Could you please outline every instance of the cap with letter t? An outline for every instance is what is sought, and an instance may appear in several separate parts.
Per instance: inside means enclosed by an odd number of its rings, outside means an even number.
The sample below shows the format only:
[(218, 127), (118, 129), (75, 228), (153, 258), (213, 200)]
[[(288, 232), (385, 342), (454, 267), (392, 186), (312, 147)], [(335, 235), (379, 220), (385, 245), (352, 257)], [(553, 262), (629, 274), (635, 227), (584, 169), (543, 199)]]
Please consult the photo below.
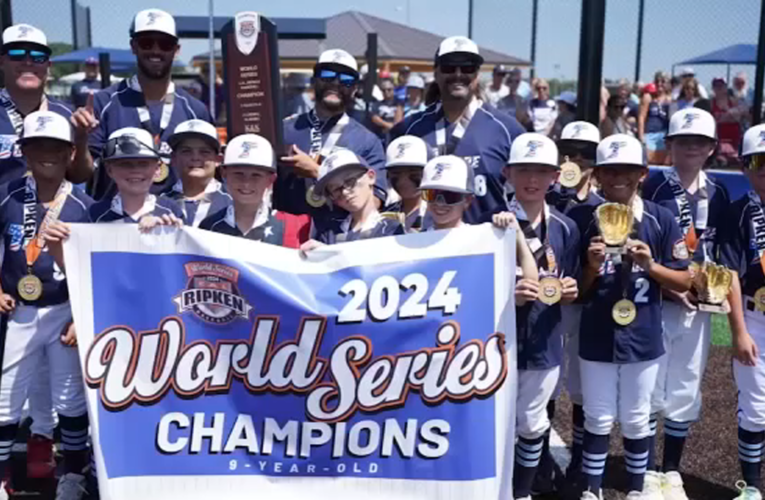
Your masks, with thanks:
[(508, 162), (509, 167), (516, 165), (542, 165), (551, 167), (559, 169), (558, 156), (558, 150), (556, 144), (549, 138), (541, 134), (533, 133), (524, 133), (519, 136), (512, 142), (510, 156)]
[(707, 111), (697, 108), (687, 108), (673, 113), (669, 126), (669, 131), (666, 137), (671, 138), (681, 136), (701, 136), (716, 142), (716, 123), (714, 117)]
[(217, 129), (207, 121), (199, 119), (192, 119), (180, 123), (175, 129), (172, 135), (168, 138), (168, 143), (174, 150), (182, 140), (189, 138), (197, 138), (202, 140), (213, 146), (216, 152), (220, 150), (220, 143)]
[(616, 134), (608, 137), (602, 141), (598, 146), (596, 156), (596, 166), (628, 166), (647, 167), (647, 157), (644, 146), (635, 138), (631, 136), (623, 134)]
[(272, 144), (265, 138), (256, 134), (242, 134), (234, 138), (227, 144), (223, 163), (221, 167), (238, 166), (259, 167), (276, 172), (275, 156)]
[(317, 64), (317, 68), (326, 66), (330, 67), (334, 66), (349, 70), (358, 77), (359, 71), (358, 64), (355, 58), (345, 50), (339, 49), (331, 49), (321, 53)]
[(418, 137), (410, 135), (404, 135), (391, 142), (386, 151), (386, 164), (384, 168), (407, 167), (423, 167), (427, 164), (429, 155), (428, 147), (424, 140)]
[(130, 35), (133, 37), (141, 33), (156, 32), (165, 34), (177, 38), (176, 25), (175, 21), (172, 15), (167, 12), (157, 9), (149, 9), (138, 12), (135, 16), (130, 29)]
[(483, 64), (484, 60), (480, 54), (477, 44), (469, 38), (462, 36), (454, 36), (444, 39), (440, 44), (437, 52), (435, 61), (437, 66), (445, 58), (451, 59), (456, 58), (468, 59), (478, 64)]
[(434, 158), (427, 163), (423, 171), (423, 177), (420, 186), (420, 190), (437, 190), (468, 194), (474, 194), (474, 172), (463, 159), (453, 155), (447, 155)]
[(23, 136), (17, 141), (22, 145), (32, 140), (41, 139), (51, 139), (60, 141), (69, 144), (73, 144), (72, 129), (69, 120), (65, 118), (60, 114), (48, 111), (38, 111), (31, 113), (25, 117), (23, 124)]
[(46, 36), (43, 31), (29, 24), (17, 24), (9, 27), (3, 31), (2, 42), (2, 49), (5, 53), (12, 45), (30, 44), (38, 47), (50, 55), (51, 50), (48, 45)]
[(313, 191), (319, 196), (324, 196), (327, 185), (330, 179), (337, 176), (339, 173), (351, 170), (366, 171), (369, 167), (365, 160), (348, 149), (337, 149), (330, 154), (320, 165), (318, 180)]

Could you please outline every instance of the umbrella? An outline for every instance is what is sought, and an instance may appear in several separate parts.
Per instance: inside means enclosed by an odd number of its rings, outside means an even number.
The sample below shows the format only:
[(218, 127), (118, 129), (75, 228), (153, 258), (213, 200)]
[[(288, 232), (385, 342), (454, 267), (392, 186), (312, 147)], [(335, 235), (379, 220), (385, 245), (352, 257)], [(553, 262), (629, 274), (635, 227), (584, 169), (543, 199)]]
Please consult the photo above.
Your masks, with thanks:
[[(56, 56), (51, 59), (54, 63), (73, 63), (82, 64), (89, 58), (99, 58), (99, 53), (109, 53), (111, 69), (114, 72), (129, 71), (136, 67), (136, 56), (128, 49), (119, 49), (99, 47), (91, 47)], [(173, 66), (186, 66), (181, 60), (175, 60)]]

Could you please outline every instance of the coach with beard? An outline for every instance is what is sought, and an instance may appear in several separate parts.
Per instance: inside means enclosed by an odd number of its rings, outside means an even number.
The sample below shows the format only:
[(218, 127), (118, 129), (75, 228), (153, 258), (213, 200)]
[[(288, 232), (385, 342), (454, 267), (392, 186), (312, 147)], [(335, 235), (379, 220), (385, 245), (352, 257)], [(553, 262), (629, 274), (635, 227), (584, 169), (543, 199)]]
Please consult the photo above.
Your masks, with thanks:
[(329, 223), (346, 218), (347, 213), (313, 193), (313, 186), (318, 176), (320, 163), (336, 148), (349, 149), (366, 162), (368, 166), (378, 172), (374, 192), (381, 204), (385, 203), (387, 186), (385, 176), (379, 173), (385, 161), (384, 151), (378, 138), (357, 121), (346, 114), (346, 110), (353, 101), (355, 92), (359, 83), (359, 74), (356, 60), (344, 50), (334, 49), (323, 52), (314, 68), (312, 83), (315, 94), (315, 109), (284, 121), (284, 142), (287, 146), (286, 156), (281, 158), (274, 194), (275, 208), (295, 214), (310, 214), (315, 229), (319, 231)]
[[(170, 191), (177, 180), (175, 173), (169, 167), (170, 148), (167, 141), (179, 123), (192, 119), (199, 119), (212, 122), (209, 112), (203, 103), (171, 82), (171, 70), (174, 58), (180, 50), (174, 18), (168, 13), (157, 9), (147, 9), (136, 14), (130, 29), (132, 51), (136, 55), (137, 73), (89, 98), (87, 105), (75, 111), (73, 121), (77, 136), (89, 134), (88, 141), (90, 152), (79, 161), (92, 163), (96, 158), (96, 166), (111, 133), (125, 127), (145, 128), (154, 139), (154, 144), (148, 145), (155, 148), (163, 158), (163, 166), (154, 180), (151, 192), (156, 195)], [(114, 182), (108, 177), (105, 168), (96, 168), (95, 181), (90, 190), (96, 200), (114, 195)]]

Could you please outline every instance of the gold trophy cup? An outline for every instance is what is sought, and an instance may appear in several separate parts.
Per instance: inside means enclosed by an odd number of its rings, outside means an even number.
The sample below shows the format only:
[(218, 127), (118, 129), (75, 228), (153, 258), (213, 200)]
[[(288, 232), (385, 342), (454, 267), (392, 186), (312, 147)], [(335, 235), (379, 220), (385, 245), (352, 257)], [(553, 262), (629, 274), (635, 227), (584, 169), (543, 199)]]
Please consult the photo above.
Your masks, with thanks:
[(617, 203), (605, 203), (597, 207), (596, 212), (597, 223), (601, 234), (606, 244), (606, 254), (626, 254), (626, 242), (633, 228), (633, 216), (632, 207)]
[(697, 268), (693, 280), (693, 286), (699, 300), (698, 309), (702, 311), (714, 313), (727, 313), (724, 303), (730, 290), (732, 281), (731, 271), (725, 267), (711, 262), (706, 262)]

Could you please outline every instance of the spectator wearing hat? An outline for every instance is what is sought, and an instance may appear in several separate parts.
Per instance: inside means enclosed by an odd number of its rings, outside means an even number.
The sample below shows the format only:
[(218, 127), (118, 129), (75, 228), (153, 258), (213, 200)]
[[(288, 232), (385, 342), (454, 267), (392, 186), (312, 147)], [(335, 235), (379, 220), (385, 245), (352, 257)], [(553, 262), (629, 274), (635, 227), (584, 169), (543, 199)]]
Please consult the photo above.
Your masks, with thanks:
[(374, 130), (380, 138), (386, 137), (388, 132), (392, 129), (396, 122), (398, 107), (395, 100), (395, 87), (392, 79), (383, 79), (380, 83), (380, 87), (383, 97), (381, 101), (372, 103), (371, 108), (371, 120)]
[[(22, 135), (24, 117), (35, 111), (52, 111), (69, 119), (72, 113), (68, 105), (45, 94), (45, 89), (51, 64), (50, 59), (51, 51), (48, 45), (46, 35), (40, 30), (28, 24), (17, 24), (4, 29), (2, 41), (2, 69), (5, 76), (5, 88), (0, 91), (0, 102), (4, 110), (0, 113), (0, 184), (19, 178), (27, 171), (25, 159), (17, 142), (18, 138)], [(81, 148), (77, 147), (75, 162), (70, 165), (66, 176), (75, 183), (85, 182), (93, 171), (89, 167), (81, 168), (77, 167), (77, 160), (82, 154)]]
[(717, 133), (719, 141), (720, 153), (724, 156), (734, 158), (738, 156), (739, 147), (743, 131), (743, 123), (746, 113), (746, 108), (741, 106), (739, 102), (729, 93), (726, 81), (723, 77), (718, 77), (713, 79), (712, 83), (713, 97), (711, 101), (711, 113), (714, 118), (717, 125)]
[(277, 175), (277, 170), (273, 148), (268, 140), (256, 134), (242, 134), (232, 139), (227, 145), (221, 174), (234, 202), (214, 212), (201, 223), (200, 228), (216, 232), (291, 248), (297, 248), (308, 239), (310, 224), (308, 216), (298, 216), (273, 210), (270, 197), (270, 191)]
[(407, 98), (405, 103), (398, 103), (396, 119), (397, 123), (417, 113), (424, 111), (427, 107), (424, 101), (425, 87), (426, 87), (424, 79), (419, 75), (412, 75), (407, 84)]
[(94, 57), (88, 57), (83, 66), (84, 76), (83, 80), (75, 83), (71, 89), (71, 98), (73, 105), (77, 108), (85, 106), (87, 102), (88, 95), (94, 94), (101, 89), (101, 83), (99, 79), (99, 65), (98, 60)]
[[(174, 18), (167, 12), (156, 9), (148, 9), (136, 13), (130, 28), (130, 46), (136, 56), (137, 68), (136, 74), (96, 94), (94, 100), (84, 107), (76, 110), (73, 116), (77, 137), (89, 137), (89, 149), (83, 157), (81, 168), (92, 168), (93, 160), (100, 158), (106, 143), (115, 131), (128, 127), (144, 129), (150, 134), (152, 147), (161, 154), (162, 164), (151, 186), (151, 192), (156, 195), (170, 190), (177, 180), (176, 176), (169, 168), (171, 149), (167, 141), (180, 122), (198, 118), (212, 123), (210, 114), (205, 105), (171, 80), (171, 70), (174, 58), (180, 51)], [(92, 196), (99, 200), (113, 195), (115, 191), (114, 184), (107, 174), (105, 169), (97, 168), (94, 183), (91, 187)]]
[(510, 89), (505, 85), (504, 81), (508, 73), (507, 68), (503, 65), (498, 65), (494, 67), (492, 74), (492, 80), (485, 90), (484, 94), (487, 102), (496, 108), (500, 101), (510, 93)]
[[(319, 176), (321, 163), (337, 149), (341, 148), (350, 150), (363, 159), (370, 168), (376, 171), (384, 165), (384, 152), (380, 139), (359, 122), (347, 114), (347, 110), (352, 107), (359, 80), (358, 66), (355, 58), (342, 49), (330, 49), (321, 54), (314, 68), (312, 83), (316, 98), (315, 107), (312, 111), (284, 121), (284, 141), (290, 149), (281, 159), (274, 189), (274, 205), (276, 209), (295, 214), (306, 214), (310, 216), (317, 231), (321, 231), (345, 219), (348, 213), (339, 205), (329, 202), (315, 192), (314, 187)], [(383, 206), (387, 198), (387, 185), (384, 176), (375, 176), (376, 184), (374, 190), (377, 206)]]
[(409, 66), (403, 66), (398, 70), (397, 85), (395, 91), (395, 98), (398, 103), (402, 103), (406, 102), (407, 96), (407, 84), (411, 75), (411, 70)]
[(654, 82), (645, 87), (641, 100), (638, 116), (637, 138), (646, 145), (649, 163), (663, 165), (667, 158), (665, 139), (668, 130), (669, 120), (669, 107), (671, 102), (669, 80), (668, 76), (665, 72), (657, 71), (654, 77)]
[(560, 139), (563, 128), (570, 123), (576, 120), (576, 111), (577, 97), (575, 93), (571, 91), (563, 91), (556, 99), (558, 110), (558, 115), (551, 130), (550, 138), (556, 141)]
[(614, 134), (622, 134), (634, 136), (632, 129), (625, 118), (625, 111), (627, 104), (623, 96), (618, 94), (609, 97), (606, 112), (606, 118), (601, 122), (600, 127), (601, 137), (605, 138)]
[[(679, 75), (680, 77), (678, 83), (672, 87), (672, 100), (676, 101), (680, 99), (686, 83), (690, 80), (695, 80), (695, 72), (693, 68), (689, 67), (684, 67), (680, 69)], [(698, 94), (697, 98), (705, 99), (709, 99), (709, 92), (700, 83), (696, 82)]]
[(475, 192), (474, 200), (466, 213), (466, 223), (478, 222), (483, 214), (505, 204), (502, 170), (507, 161), (512, 140), (524, 131), (516, 120), (479, 99), (478, 74), (483, 60), (475, 43), (466, 37), (457, 36), (447, 38), (439, 45), (434, 62), (434, 82), (428, 91), (434, 101), (424, 112), (414, 114), (393, 129), (390, 136), (414, 135), (422, 138), (438, 156), (455, 155), (465, 159), (475, 174)]
[(548, 83), (545, 79), (539, 78), (534, 80), (533, 87), (536, 96), (530, 101), (529, 108), (529, 114), (534, 132), (549, 136), (558, 114), (557, 102), (550, 98), (550, 88)]

